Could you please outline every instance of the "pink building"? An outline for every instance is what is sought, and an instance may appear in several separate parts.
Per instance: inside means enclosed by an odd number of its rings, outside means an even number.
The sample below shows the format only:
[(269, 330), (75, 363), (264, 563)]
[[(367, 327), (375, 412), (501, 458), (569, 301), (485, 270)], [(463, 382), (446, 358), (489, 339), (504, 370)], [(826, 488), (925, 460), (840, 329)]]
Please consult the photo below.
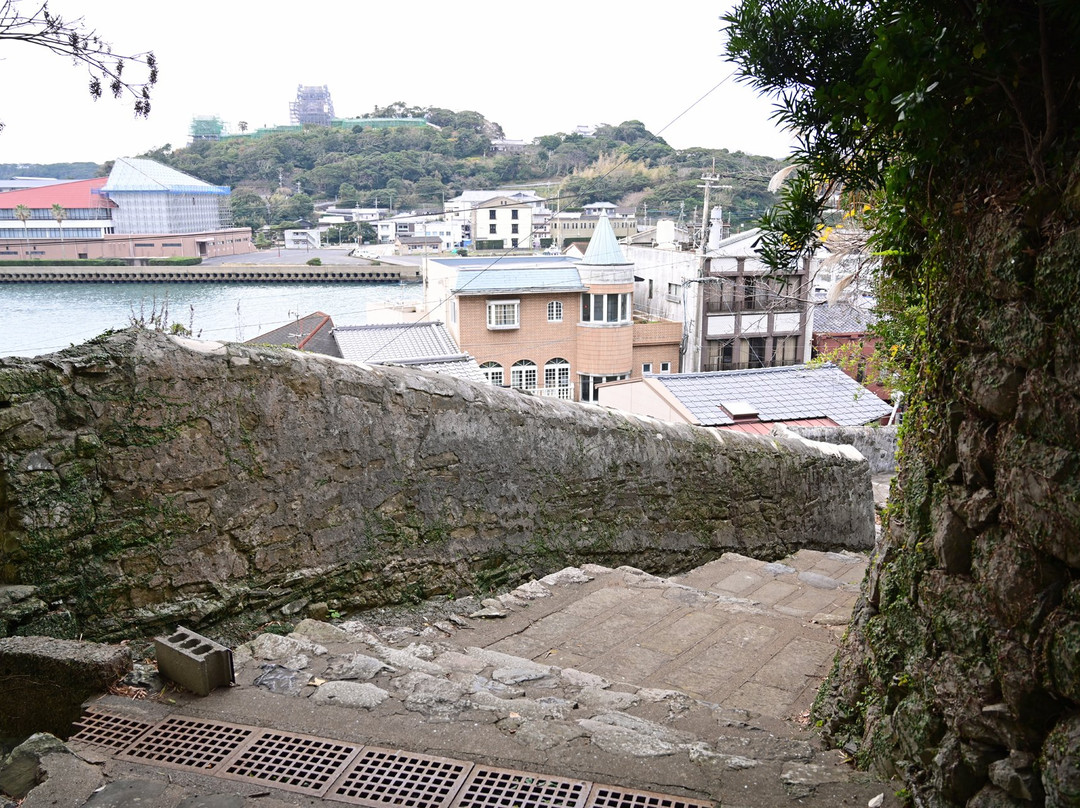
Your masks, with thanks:
[(460, 348), (475, 357), (489, 383), (526, 390), (539, 395), (591, 402), (597, 401), (597, 384), (636, 377), (644, 372), (669, 372), (677, 370), (680, 323), (635, 323), (632, 308), (634, 276), (632, 263), (627, 262), (606, 217), (602, 217), (584, 257), (577, 261), (561, 256), (542, 256), (452, 259), (434, 259), (429, 262), (429, 296), (440, 301), (445, 322)]

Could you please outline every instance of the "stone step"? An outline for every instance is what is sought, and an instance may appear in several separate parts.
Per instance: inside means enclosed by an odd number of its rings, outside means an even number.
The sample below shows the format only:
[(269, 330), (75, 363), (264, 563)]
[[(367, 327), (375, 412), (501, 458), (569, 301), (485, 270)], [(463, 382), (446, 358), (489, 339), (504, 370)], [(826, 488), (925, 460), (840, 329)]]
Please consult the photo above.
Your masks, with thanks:
[(855, 598), (865, 559), (856, 555), (803, 552), (772, 565), (731, 554), (679, 578), (660, 578), (633, 568), (574, 567), (482, 602), (461, 601), (461, 612), (414, 625), (378, 626), (359, 619), (330, 623), (302, 619), (288, 636), (264, 634), (235, 650), (237, 686), (201, 699), (177, 695), (178, 705), (164, 710), (241, 724), (260, 724), (333, 738), (702, 799), (721, 800), (724, 806), (767, 806), (799, 798), (801, 805), (862, 804), (888, 788), (852, 771), (839, 753), (825, 751), (804, 723), (815, 689), (831, 663), (835, 642)]

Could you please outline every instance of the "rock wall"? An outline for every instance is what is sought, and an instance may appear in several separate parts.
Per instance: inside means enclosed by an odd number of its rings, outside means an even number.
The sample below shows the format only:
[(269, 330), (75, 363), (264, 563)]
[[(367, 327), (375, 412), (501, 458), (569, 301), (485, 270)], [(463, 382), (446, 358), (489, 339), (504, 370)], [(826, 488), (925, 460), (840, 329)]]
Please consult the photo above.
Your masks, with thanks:
[(310, 600), (350, 609), (511, 584), (576, 562), (631, 564), (657, 573), (685, 569), (730, 550), (771, 559), (800, 548), (862, 548), (872, 545), (872, 506), (868, 466), (839, 449), (794, 438), (749, 436), (639, 419), (589, 406), (548, 400), (403, 369), (359, 366), (285, 350), (186, 341), (129, 329), (44, 358), (0, 360), (0, 573), (1, 633), (36, 633), (104, 639), (186, 623), (195, 627), (243, 613), (255, 621)]
[(869, 462), (871, 474), (886, 474), (896, 472), (897, 426), (866, 426), (864, 427), (791, 427), (792, 431), (810, 440), (828, 443), (851, 445), (863, 455)]
[(923, 391), (907, 414), (916, 428), (905, 433), (898, 491), (845, 646), (815, 712), (830, 737), (879, 769), (905, 777), (922, 806), (1080, 806), (1080, 322), (1080, 159), (1062, 167), (1060, 193), (1049, 184), (1028, 195), (1010, 190), (1011, 203), (987, 207), (954, 205), (962, 213), (944, 249), (956, 262), (928, 281), (930, 350), (922, 371)]

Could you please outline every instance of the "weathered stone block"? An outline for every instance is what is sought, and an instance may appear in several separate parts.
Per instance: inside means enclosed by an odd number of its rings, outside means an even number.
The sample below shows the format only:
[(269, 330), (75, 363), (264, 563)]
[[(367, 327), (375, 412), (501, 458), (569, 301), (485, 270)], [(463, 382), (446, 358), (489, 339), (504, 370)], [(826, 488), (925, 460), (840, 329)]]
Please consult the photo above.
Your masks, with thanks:
[(0, 737), (24, 737), (36, 732), (47, 732), (64, 738), (70, 733), (72, 723), (81, 715), (81, 704), (91, 695), (104, 692), (131, 669), (131, 658), (126, 648), (89, 642), (55, 639), (47, 637), (0, 637), (0, 691), (3, 695), (4, 709), (0, 711)]

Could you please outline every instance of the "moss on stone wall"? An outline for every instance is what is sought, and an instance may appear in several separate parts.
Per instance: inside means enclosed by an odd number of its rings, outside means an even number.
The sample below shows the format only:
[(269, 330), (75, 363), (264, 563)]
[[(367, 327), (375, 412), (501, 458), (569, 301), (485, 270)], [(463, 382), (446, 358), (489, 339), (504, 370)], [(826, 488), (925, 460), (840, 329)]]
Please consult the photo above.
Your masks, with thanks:
[(353, 609), (459, 592), (484, 592), (585, 561), (671, 572), (714, 558), (728, 548), (772, 558), (804, 545), (825, 549), (866, 546), (871, 539), (871, 496), (866, 466), (820, 453), (794, 440), (728, 435), (721, 440), (703, 429), (642, 421), (565, 402), (543, 401), (444, 377), (391, 368), (363, 368), (280, 350), (210, 344), (197, 350), (164, 335), (131, 329), (40, 360), (0, 360), (0, 583), (36, 586), (38, 607), (0, 618), (0, 631), (16, 632), (54, 612), (70, 630), (99, 638), (160, 630), (180, 621), (196, 627), (247, 611), (268, 615), (297, 599), (333, 601)]

